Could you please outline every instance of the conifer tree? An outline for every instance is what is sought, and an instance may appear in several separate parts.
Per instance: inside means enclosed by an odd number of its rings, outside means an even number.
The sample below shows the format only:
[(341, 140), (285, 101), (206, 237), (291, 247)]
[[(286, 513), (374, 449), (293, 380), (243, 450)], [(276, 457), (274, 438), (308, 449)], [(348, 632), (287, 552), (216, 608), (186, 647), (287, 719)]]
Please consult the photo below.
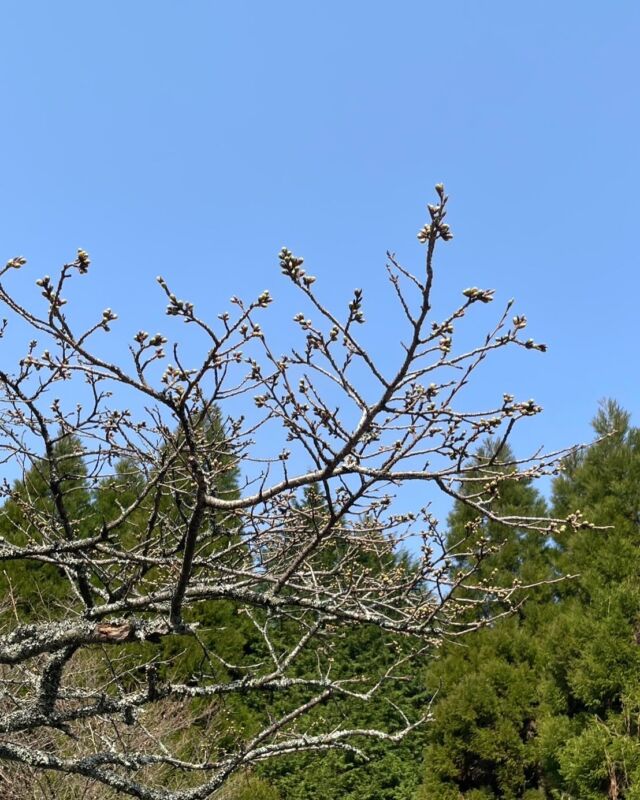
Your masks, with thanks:
[[(50, 442), (50, 455), (34, 458), (22, 478), (4, 487), (5, 500), (0, 511), (0, 537), (9, 545), (21, 546), (30, 540), (44, 547), (50, 539), (59, 511), (56, 507), (56, 499), (50, 488), (52, 468), (56, 471), (59, 491), (66, 498), (64, 513), (69, 527), (84, 526), (85, 534), (90, 527), (92, 495), (83, 456), (82, 444), (78, 438), (60, 431)], [(53, 618), (62, 613), (62, 606), (70, 600), (77, 577), (77, 571), (68, 572), (60, 565), (25, 558), (21, 559), (8, 559), (2, 563), (0, 570), (0, 595), (4, 600), (4, 612), (23, 621), (36, 619), (45, 614)]]
[[(427, 727), (424, 775), (417, 797), (421, 800), (476, 800), (492, 798), (511, 800), (536, 797), (540, 782), (534, 739), (539, 702), (539, 644), (535, 633), (541, 622), (542, 603), (549, 600), (551, 586), (543, 583), (527, 591), (528, 599), (516, 613), (485, 627), (463, 644), (453, 643), (445, 645), (442, 658), (427, 669), (426, 688), (434, 698), (431, 724)], [(459, 501), (448, 518), (447, 547), (473, 536), (493, 553), (477, 568), (477, 580), (488, 579), (506, 587), (515, 583), (538, 584), (553, 577), (548, 541), (537, 531), (509, 528), (479, 515)], [(545, 501), (531, 484), (507, 481), (501, 484), (499, 495), (492, 499), (501, 514), (541, 517), (546, 513)], [(481, 464), (490, 463), (500, 446), (499, 442), (489, 440), (477, 451), (476, 460)], [(513, 461), (513, 453), (506, 451), (504, 460)], [(458, 562), (461, 569), (469, 568), (464, 558)], [(485, 621), (481, 616), (476, 618), (481, 627)], [(492, 485), (483, 489), (491, 493)]]
[(570, 528), (559, 532), (560, 566), (580, 573), (578, 578), (562, 587), (561, 613), (549, 632), (546, 648), (559, 702), (556, 715), (548, 721), (541, 743), (560, 789), (585, 800), (640, 797), (640, 749), (638, 715), (640, 708), (640, 651), (639, 645), (640, 569), (640, 430), (630, 425), (630, 415), (614, 401), (604, 402), (592, 423), (599, 440), (580, 455), (566, 462), (564, 473), (554, 484), (554, 509), (576, 515), (601, 528)]
[[(593, 422), (598, 440), (590, 447), (566, 459), (553, 487), (553, 516), (565, 516), (570, 524), (553, 527), (553, 543), (537, 547), (526, 536), (506, 537), (503, 553), (494, 555), (506, 578), (538, 563), (534, 575), (546, 567), (549, 576), (570, 575), (574, 578), (538, 587), (517, 614), (494, 625), (459, 647), (445, 649), (446, 657), (428, 670), (431, 687), (441, 686), (428, 735), (424, 780), (418, 795), (421, 800), (527, 799), (636, 800), (640, 795), (640, 691), (639, 615), (640, 431), (630, 426), (630, 415), (610, 400), (601, 407)], [(451, 514), (452, 535), (468, 515), (459, 507)]]

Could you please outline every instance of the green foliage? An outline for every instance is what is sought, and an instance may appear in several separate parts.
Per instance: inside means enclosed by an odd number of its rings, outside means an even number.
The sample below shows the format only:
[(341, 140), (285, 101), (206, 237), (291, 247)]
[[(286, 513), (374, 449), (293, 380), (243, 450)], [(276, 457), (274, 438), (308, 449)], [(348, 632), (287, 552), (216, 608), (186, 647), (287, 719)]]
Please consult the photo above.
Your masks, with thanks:
[[(465, 641), (465, 647), (447, 648), (443, 660), (429, 669), (428, 678), (432, 690), (439, 680), (440, 689), (428, 738), (420, 800), (467, 800), (475, 798), (582, 800), (640, 797), (640, 733), (639, 729), (640, 639), (640, 431), (631, 427), (629, 415), (612, 401), (602, 406), (593, 423), (600, 440), (590, 448), (568, 459), (553, 486), (553, 517), (575, 515), (575, 524), (558, 529), (553, 542), (537, 542), (525, 533), (504, 536), (502, 550), (487, 561), (485, 569), (496, 569), (506, 586), (514, 577), (524, 582), (565, 574), (579, 574), (575, 579), (534, 590), (520, 613)], [(532, 513), (532, 507), (543, 508), (533, 489), (513, 484), (500, 500), (519, 513)], [(451, 537), (459, 536), (470, 513), (460, 505), (451, 513)], [(503, 533), (485, 522), (478, 530), (493, 541)]]
[[(44, 458), (32, 464), (22, 480), (15, 481), (10, 495), (0, 511), (0, 536), (9, 544), (22, 546), (30, 541), (36, 545), (46, 545), (63, 531), (50, 485), (51, 472), (49, 459)], [(56, 616), (62, 606), (71, 600), (70, 588), (63, 571), (55, 566), (41, 561), (22, 559), (3, 562), (0, 568), (0, 597), (5, 598), (5, 611), (16, 614), (23, 621)], [(60, 491), (65, 497), (65, 508), (70, 526), (81, 526), (81, 534), (89, 533), (92, 498), (80, 443), (74, 436), (61, 435), (52, 444), (52, 460), (56, 465)]]
[(418, 797), (422, 800), (473, 797), (470, 791), (484, 792), (487, 797), (517, 798), (521, 796), (521, 791), (530, 786), (535, 769), (536, 754), (530, 744), (535, 734), (535, 720), (538, 704), (536, 681), (537, 648), (527, 631), (521, 629), (517, 620), (512, 619), (491, 630), (482, 631), (468, 644), (449, 648), (444, 658), (428, 669), (427, 678), (430, 691), (437, 694), (432, 725), (428, 729), (428, 742), (425, 754), (425, 778)]
[[(461, 541), (469, 542), (471, 551), (475, 551), (481, 538), (494, 552), (475, 569), (478, 579), (487, 578), (493, 584), (501, 586), (511, 586), (516, 577), (526, 584), (534, 583), (550, 576), (549, 544), (538, 531), (508, 527), (487, 517), (481, 517), (475, 509), (458, 501), (449, 515), (448, 526), (447, 546), (451, 547)], [(545, 517), (547, 512), (545, 501), (529, 480), (509, 480), (501, 483), (499, 496), (493, 496), (491, 506), (495, 512), (504, 517), (516, 515), (532, 517)], [(495, 458), (503, 463), (514, 460), (514, 455), (508, 446), (501, 447), (497, 440), (489, 439), (478, 451), (475, 457), (478, 465), (483, 465)], [(508, 474), (511, 468), (495, 466), (496, 471)], [(467, 568), (473, 564), (467, 559), (461, 559), (460, 565)], [(479, 491), (473, 483), (470, 488), (462, 487), (463, 492)], [(490, 498), (490, 491), (482, 493), (485, 500)]]
[[(432, 722), (397, 746), (380, 741), (366, 747), (367, 761), (349, 752), (308, 753), (271, 760), (231, 782), (219, 795), (226, 800), (527, 800), (640, 800), (640, 430), (631, 427), (629, 415), (612, 402), (603, 406), (593, 422), (599, 442), (567, 460), (553, 485), (552, 517), (578, 514), (575, 525), (558, 529), (548, 540), (525, 529), (515, 530), (482, 518), (459, 502), (450, 514), (448, 544), (481, 537), (496, 551), (477, 568), (477, 576), (507, 587), (515, 581), (540, 585), (527, 591), (527, 601), (514, 615), (489, 624), (472, 637), (445, 644), (438, 661), (411, 665), (384, 686), (386, 703), (336, 697), (313, 710), (305, 723), (307, 733), (341, 727), (399, 728), (403, 723), (398, 708), (414, 716), (431, 709)], [(200, 622), (199, 637), (169, 637), (154, 649), (174, 678), (216, 681), (234, 678), (233, 666), (268, 656), (256, 629), (233, 601), (214, 601), (200, 604), (189, 619)], [(136, 497), (149, 478), (131, 461), (120, 461), (111, 477), (91, 487), (82, 455), (74, 438), (61, 436), (53, 447), (70, 520), (88, 536)], [(13, 489), (0, 514), (0, 533), (9, 543), (45, 542), (50, 530), (62, 528), (50, 484), (47, 461), (33, 465)], [(57, 608), (71, 601), (69, 583), (60, 569), (34, 561), (6, 561), (0, 574), (0, 590), (8, 598), (3, 613), (18, 613), (23, 620), (42, 614), (55, 616)], [(231, 697), (207, 716), (207, 701), (195, 701), (192, 709), (204, 733), (224, 745), (253, 732), (285, 708), (279, 695)], [(383, 674), (403, 647), (403, 641), (366, 625), (348, 632), (324, 656), (335, 677), (359, 672)], [(505, 483), (495, 503), (501, 514), (544, 516), (548, 509), (533, 485), (515, 481)], [(321, 531), (326, 512), (319, 489), (311, 489), (293, 512), (306, 518), (310, 537)], [(234, 519), (210, 517), (208, 548), (221, 549), (238, 539)], [(118, 532), (122, 547), (138, 541), (149, 509), (143, 505)], [(319, 546), (315, 564), (318, 570), (343, 569), (344, 550), (339, 542), (332, 547)], [(231, 497), (237, 492), (237, 470), (229, 460), (217, 490)], [(218, 456), (225, 459), (221, 427), (216, 417), (205, 432)], [(316, 654), (310, 651), (299, 658), (297, 674), (312, 674), (317, 668)], [(296, 633), (295, 626), (282, 623), (274, 638), (285, 647)], [(477, 458), (490, 460), (497, 444), (489, 442)], [(371, 571), (390, 568), (371, 557)], [(488, 608), (469, 611), (487, 622)], [(573, 580), (554, 582), (560, 574), (578, 575)], [(461, 570), (474, 566), (463, 558), (458, 561)], [(390, 556), (402, 571), (404, 557)], [(580, 525), (580, 518), (603, 528)]]

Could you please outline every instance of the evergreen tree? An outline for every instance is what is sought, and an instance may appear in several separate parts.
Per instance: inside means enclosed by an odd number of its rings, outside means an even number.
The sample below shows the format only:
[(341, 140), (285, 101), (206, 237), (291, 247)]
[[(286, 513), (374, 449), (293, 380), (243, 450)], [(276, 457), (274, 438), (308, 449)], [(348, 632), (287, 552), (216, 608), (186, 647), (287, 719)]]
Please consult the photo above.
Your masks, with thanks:
[[(65, 537), (65, 526), (69, 525), (82, 536), (90, 534), (92, 497), (80, 442), (75, 436), (61, 434), (51, 444), (51, 458), (44, 457), (33, 461), (23, 478), (14, 482), (0, 511), (0, 536), (9, 546), (44, 546)], [(63, 604), (72, 601), (71, 587), (63, 567), (40, 560), (24, 558), (20, 559), (11, 558), (3, 562), (0, 571), (0, 596), (5, 599), (4, 612), (17, 615), (23, 621), (48, 616), (54, 619)], [(64, 499), (62, 506), (57, 506), (51, 481), (52, 462), (57, 476), (59, 493)]]
[[(529, 600), (516, 615), (498, 621), (459, 643), (453, 642), (446, 646), (442, 658), (427, 668), (426, 681), (428, 693), (434, 697), (433, 719), (428, 728), (423, 782), (417, 794), (419, 800), (475, 800), (483, 798), (503, 798), (509, 800), (540, 797), (540, 778), (535, 744), (536, 722), (539, 711), (540, 648), (536, 633), (541, 623), (543, 603), (549, 603), (551, 590), (544, 586), (529, 591)], [(478, 580), (489, 577), (494, 584), (510, 587), (516, 579), (525, 584), (534, 583), (554, 575), (549, 543), (538, 533), (507, 528), (483, 517), (458, 501), (449, 516), (448, 547), (470, 536), (483, 537), (492, 554), (476, 568)], [(545, 516), (545, 502), (531, 483), (514, 480), (502, 484), (500, 496), (493, 498), (493, 508), (506, 515)], [(496, 454), (497, 442), (489, 441), (478, 451), (477, 460), (486, 463)], [(512, 461), (512, 454), (508, 450), (500, 453), (502, 462)], [(482, 620), (483, 609), (470, 610)], [(459, 568), (469, 568), (471, 564), (462, 559)]]
[(612, 400), (604, 403), (592, 423), (600, 441), (566, 464), (564, 475), (554, 483), (554, 512), (578, 512), (588, 521), (603, 528), (568, 529), (559, 535), (561, 569), (580, 573), (579, 579), (563, 587), (562, 616), (551, 629), (547, 646), (552, 674), (563, 695), (564, 715), (558, 715), (551, 728), (564, 731), (555, 748), (548, 745), (563, 790), (586, 800), (605, 798), (640, 798), (640, 748), (638, 716), (640, 705), (640, 650), (638, 643), (640, 596), (640, 430), (630, 426), (630, 415)]
[[(506, 575), (540, 575), (579, 574), (576, 578), (537, 589), (518, 614), (467, 640), (463, 648), (449, 648), (445, 659), (428, 670), (431, 689), (440, 687), (426, 753), (425, 777), (418, 796), (426, 800), (477, 800), (481, 798), (571, 800), (600, 800), (606, 798), (640, 799), (640, 682), (639, 615), (640, 431), (631, 427), (629, 416), (613, 401), (603, 405), (593, 422), (598, 439), (592, 447), (567, 459), (553, 487), (553, 517), (573, 515), (574, 523), (555, 532), (553, 544), (528, 542), (526, 535), (508, 540), (495, 558)], [(459, 507), (451, 516), (453, 536), (466, 515)]]

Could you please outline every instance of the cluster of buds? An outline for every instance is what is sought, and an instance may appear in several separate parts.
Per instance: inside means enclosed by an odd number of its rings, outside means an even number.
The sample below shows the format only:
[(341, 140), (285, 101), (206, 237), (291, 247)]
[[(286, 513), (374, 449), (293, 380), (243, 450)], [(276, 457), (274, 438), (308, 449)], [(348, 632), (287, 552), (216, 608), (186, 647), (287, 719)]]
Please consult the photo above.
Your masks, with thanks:
[(506, 393), (503, 396), (503, 402), (502, 411), (507, 416), (512, 416), (515, 412), (519, 412), (522, 416), (532, 416), (542, 412), (542, 407), (536, 404), (533, 399), (524, 402), (514, 403), (514, 396)]
[(280, 261), (280, 265), (282, 273), (290, 278), (295, 283), (299, 285), (301, 283), (308, 289), (316, 280), (315, 276), (308, 275), (301, 269), (304, 259), (294, 256), (292, 252), (283, 246), (278, 256)]
[(52, 295), (53, 290), (51, 282), (50, 276), (46, 275), (42, 278), (36, 280), (36, 285), (42, 289), (41, 295), (49, 300)]
[(252, 380), (260, 380), (261, 376), (261, 368), (259, 364), (255, 360), (251, 359), (249, 362), (251, 366), (251, 371), (250, 376)]
[[(295, 427), (291, 421), (292, 420), (296, 420), (306, 415), (309, 410), (309, 405), (305, 403), (296, 403), (290, 413), (290, 420), (285, 420), (284, 425), (291, 430)], [(296, 437), (290, 431), (287, 435), (287, 441), (294, 441)]]
[(20, 367), (25, 368), (36, 367), (34, 368), (38, 371), (42, 366), (38, 359), (29, 354), (24, 357), (19, 363)]
[(103, 424), (103, 428), (105, 432), (117, 430), (126, 419), (131, 417), (131, 412), (125, 409), (126, 410), (114, 410), (109, 412)]
[(306, 352), (309, 353), (313, 350), (320, 350), (323, 345), (323, 339), (320, 337), (310, 332), (307, 336), (306, 348)]
[(102, 313), (102, 319), (100, 324), (102, 328), (106, 331), (110, 331), (109, 323), (117, 319), (117, 313), (113, 312), (111, 308), (106, 308)]
[[(453, 237), (453, 235), (448, 224), (439, 222), (438, 223), (426, 224), (421, 228), (417, 235), (418, 240), (421, 244), (425, 244), (431, 237), (434, 233), (440, 238), (445, 241), (450, 241)], [(431, 210), (431, 206), (428, 208)]]
[(305, 316), (301, 313), (297, 313), (292, 319), (301, 326), (303, 330), (307, 330), (311, 328), (312, 324), (311, 320), (305, 318)]
[(197, 370), (186, 370), (174, 367), (171, 363), (166, 368), (161, 380), (166, 385), (175, 387), (175, 383), (179, 381), (188, 382), (190, 378)]
[(166, 314), (170, 316), (184, 316), (186, 322), (194, 319), (194, 307), (192, 303), (185, 301), (179, 300), (169, 289), (166, 282), (162, 276), (158, 276), (156, 280), (166, 293), (169, 299), (169, 303), (166, 309)]
[(413, 408), (424, 400), (425, 395), (429, 400), (431, 396), (426, 388), (420, 384), (412, 383), (407, 389), (405, 393), (405, 400), (406, 408), (409, 409)]
[(483, 488), (484, 492), (488, 495), (488, 499), (492, 500), (497, 498), (499, 495), (499, 488), (500, 480), (497, 478), (493, 478), (484, 484)]
[(501, 417), (493, 417), (489, 418), (481, 418), (476, 425), (476, 429), (491, 433), (501, 425), (502, 421)]
[(435, 334), (452, 334), (454, 330), (453, 324), (449, 321), (448, 321), (441, 324), (436, 322), (432, 322), (432, 329)]
[(365, 321), (364, 315), (361, 309), (362, 305), (362, 297), (363, 293), (361, 289), (354, 289), (354, 298), (349, 304), (349, 322), (354, 321), (361, 324)]
[(575, 529), (587, 529), (592, 528), (595, 526), (586, 520), (585, 519), (580, 509), (577, 509), (574, 513), (567, 516), (566, 521), (568, 525)]
[(444, 223), (438, 224), (438, 233), (441, 239), (445, 241), (450, 241), (453, 237), (453, 235), (448, 224)]
[(486, 304), (492, 301), (495, 289), (488, 289), (482, 290), (476, 287), (471, 287), (463, 290), (463, 295), (473, 302), (479, 301)]
[(257, 305), (262, 308), (266, 308), (272, 301), (269, 290), (265, 290), (260, 295), (257, 300)]
[(537, 350), (541, 352), (546, 352), (547, 348), (547, 345), (542, 343), (537, 343), (532, 339), (528, 339), (524, 344), (525, 349), (533, 349)]
[(532, 416), (537, 414), (542, 411), (542, 407), (536, 404), (534, 400), (530, 399), (528, 401), (514, 405), (514, 409), (520, 412), (524, 416)]
[(523, 315), (515, 315), (512, 320), (514, 329), (518, 330), (526, 328), (527, 321), (526, 317)]
[(423, 244), (432, 239), (440, 238), (444, 241), (450, 241), (453, 237), (450, 226), (443, 221), (446, 214), (445, 207), (448, 198), (445, 194), (443, 184), (436, 184), (435, 188), (440, 200), (440, 204), (436, 205), (429, 204), (427, 207), (431, 220), (431, 224), (425, 224), (420, 230), (417, 235), (418, 241)]
[(419, 231), (417, 235), (418, 240), (421, 244), (425, 244), (431, 236), (431, 227), (429, 224), (425, 224)]
[(140, 330), (135, 336), (134, 339), (141, 347), (160, 347), (167, 343), (167, 338), (159, 333), (156, 334), (150, 338), (148, 332)]
[(452, 344), (452, 340), (450, 336), (442, 336), (439, 342), (438, 347), (443, 354), (444, 355), (448, 354), (451, 350)]
[(60, 365), (55, 360), (49, 351), (50, 350), (45, 349), (42, 354), (39, 360), (31, 357), (32, 356), (27, 356), (24, 361), (25, 364), (34, 366), (36, 370), (38, 370), (45, 367), (51, 370), (55, 369)]
[(242, 324), (239, 329), (241, 333), (246, 339), (255, 338), (264, 338), (264, 334), (259, 324), (251, 322), (250, 321), (250, 325)]
[(464, 523), (465, 534), (468, 536), (475, 536), (479, 530), (481, 525), (482, 520), (479, 518), (475, 518)]
[(425, 392), (428, 399), (431, 399), (437, 395), (439, 389), (437, 385), (433, 383), (432, 383), (426, 388)]
[(36, 285), (42, 289), (41, 294), (55, 309), (59, 309), (61, 306), (65, 305), (67, 301), (57, 295), (49, 275), (46, 275), (42, 278), (37, 280)]
[(166, 314), (170, 316), (183, 316), (189, 318), (193, 317), (193, 310), (194, 308), (193, 303), (181, 300), (178, 299), (174, 294), (170, 294), (169, 297), (170, 302), (167, 306), (166, 310)]
[(19, 256), (11, 259), (6, 263), (5, 268), (8, 269), (19, 269), (27, 263), (26, 257)]
[(78, 249), (76, 258), (73, 264), (78, 270), (79, 274), (86, 274), (90, 265), (90, 259), (88, 253), (82, 249)]

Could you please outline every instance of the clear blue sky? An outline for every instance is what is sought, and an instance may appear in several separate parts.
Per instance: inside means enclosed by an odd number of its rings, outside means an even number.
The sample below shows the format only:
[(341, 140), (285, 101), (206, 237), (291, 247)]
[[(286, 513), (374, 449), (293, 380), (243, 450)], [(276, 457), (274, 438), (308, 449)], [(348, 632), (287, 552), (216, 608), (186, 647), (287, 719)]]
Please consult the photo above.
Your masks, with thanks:
[[(437, 299), (443, 313), (468, 285), (495, 287), (500, 303), (515, 295), (535, 337), (550, 344), (547, 355), (525, 353), (486, 370), (478, 396), (508, 391), (540, 401), (546, 413), (531, 424), (522, 445), (561, 446), (590, 438), (589, 421), (601, 396), (613, 396), (637, 416), (640, 384), (637, 353), (640, 286), (638, 255), (640, 104), (640, 5), (635, 2), (512, 2), (262, 2), (173, 1), (95, 2), (4, 1), (0, 10), (3, 56), (0, 80), (3, 114), (1, 127), (0, 258), (27, 255), (31, 279), (52, 272), (80, 246), (90, 251), (94, 265), (81, 299), (88, 311), (111, 306), (120, 313), (121, 347), (136, 329), (168, 328), (155, 276), (161, 272), (182, 296), (195, 298), (203, 314), (214, 318), (233, 294), (253, 295), (268, 287), (278, 302), (269, 311), (283, 328), (297, 309), (278, 270), (276, 255), (283, 243), (305, 256), (323, 294), (347, 301), (353, 287), (363, 286), (374, 346), (383, 349), (395, 336), (385, 320), (390, 294), (384, 282), (385, 249), (393, 249), (407, 266), (418, 268), (423, 252), (415, 241), (436, 181), (444, 181), (452, 197), (450, 220), (455, 236), (442, 261)], [(482, 336), (492, 318), (483, 310), (477, 331)]]

